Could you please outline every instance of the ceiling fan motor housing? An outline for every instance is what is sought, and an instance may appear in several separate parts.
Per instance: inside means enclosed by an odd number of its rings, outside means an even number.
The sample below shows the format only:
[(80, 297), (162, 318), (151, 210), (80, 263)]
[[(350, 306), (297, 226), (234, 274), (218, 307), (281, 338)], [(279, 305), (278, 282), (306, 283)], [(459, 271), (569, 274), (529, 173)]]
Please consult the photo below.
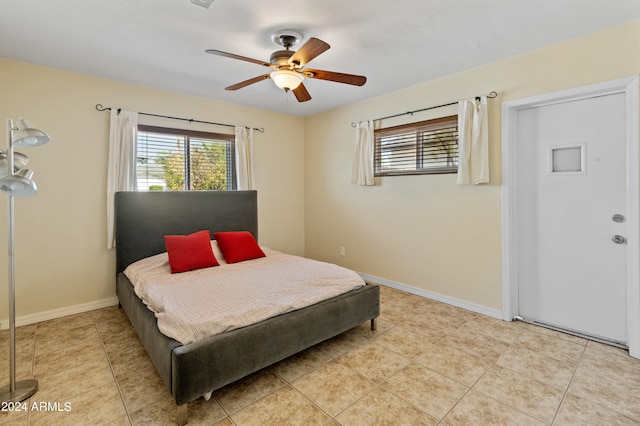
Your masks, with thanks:
[(270, 59), (270, 63), (279, 67), (279, 68), (284, 67), (289, 68), (288, 59), (296, 52), (289, 50), (280, 50), (272, 53)]

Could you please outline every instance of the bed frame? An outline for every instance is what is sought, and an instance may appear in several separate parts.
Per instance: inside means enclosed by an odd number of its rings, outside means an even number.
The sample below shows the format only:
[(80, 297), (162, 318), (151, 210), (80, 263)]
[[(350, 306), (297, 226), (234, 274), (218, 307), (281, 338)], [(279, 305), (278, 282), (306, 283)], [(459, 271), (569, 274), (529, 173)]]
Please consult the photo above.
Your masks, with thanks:
[(132, 284), (122, 272), (130, 264), (140, 259), (166, 251), (163, 236), (169, 234), (186, 234), (206, 229), (212, 232), (248, 230), (257, 238), (257, 191), (180, 191), (176, 192), (119, 192), (115, 194), (116, 242), (116, 289), (120, 305), (126, 313), (157, 370), (177, 404), (177, 420), (179, 425), (187, 424), (187, 404), (197, 398), (370, 320), (373, 330), (380, 312), (379, 300), (380, 288), (370, 284), (306, 308), (280, 315), (249, 326), (234, 330), (193, 343), (184, 345), (160, 333), (155, 316), (134, 293)]

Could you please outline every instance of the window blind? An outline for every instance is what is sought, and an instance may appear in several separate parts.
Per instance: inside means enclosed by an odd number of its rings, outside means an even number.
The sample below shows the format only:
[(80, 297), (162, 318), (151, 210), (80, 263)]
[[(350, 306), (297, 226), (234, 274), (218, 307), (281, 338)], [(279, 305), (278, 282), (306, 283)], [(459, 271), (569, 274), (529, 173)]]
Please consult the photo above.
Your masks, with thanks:
[(379, 176), (432, 173), (457, 173), (458, 155), (458, 138), (457, 115), (381, 129), (375, 130), (374, 165), (374, 175)]
[(235, 149), (234, 136), (147, 126), (139, 126), (137, 144), (137, 182), (139, 191), (156, 190), (232, 190), (236, 189), (235, 178)]

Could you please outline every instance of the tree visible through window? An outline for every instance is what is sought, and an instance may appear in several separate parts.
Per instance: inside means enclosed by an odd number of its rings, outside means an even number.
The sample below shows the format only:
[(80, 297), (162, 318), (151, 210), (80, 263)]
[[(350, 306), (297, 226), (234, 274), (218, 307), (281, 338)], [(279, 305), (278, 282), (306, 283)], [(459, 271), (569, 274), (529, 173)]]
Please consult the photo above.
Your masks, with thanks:
[(235, 171), (235, 139), (233, 135), (217, 134), (147, 126), (140, 125), (138, 129), (137, 148), (137, 182), (139, 191), (158, 190), (168, 191), (173, 190), (237, 190)]
[(374, 165), (374, 176), (380, 176), (439, 173), (456, 173), (458, 164), (458, 139), (457, 116), (446, 117), (398, 126), (375, 130)]

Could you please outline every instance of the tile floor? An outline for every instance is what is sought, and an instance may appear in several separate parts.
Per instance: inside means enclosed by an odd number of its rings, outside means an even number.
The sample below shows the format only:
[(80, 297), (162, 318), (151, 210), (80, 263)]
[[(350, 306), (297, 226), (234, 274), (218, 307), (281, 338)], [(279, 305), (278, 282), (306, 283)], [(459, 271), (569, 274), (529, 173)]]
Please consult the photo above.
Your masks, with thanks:
[[(368, 323), (215, 392), (210, 401), (198, 400), (189, 405), (189, 425), (493, 425), (640, 425), (640, 361), (630, 358), (625, 351), (519, 322), (507, 323), (389, 288), (382, 288), (382, 311), (377, 332), (370, 332)], [(27, 403), (27, 410), (0, 413), (0, 425), (175, 425), (176, 407), (144, 351), (123, 311), (113, 307), (18, 328), (18, 380), (33, 377), (39, 380), (39, 390)], [(8, 384), (8, 332), (0, 332), (0, 380)]]

